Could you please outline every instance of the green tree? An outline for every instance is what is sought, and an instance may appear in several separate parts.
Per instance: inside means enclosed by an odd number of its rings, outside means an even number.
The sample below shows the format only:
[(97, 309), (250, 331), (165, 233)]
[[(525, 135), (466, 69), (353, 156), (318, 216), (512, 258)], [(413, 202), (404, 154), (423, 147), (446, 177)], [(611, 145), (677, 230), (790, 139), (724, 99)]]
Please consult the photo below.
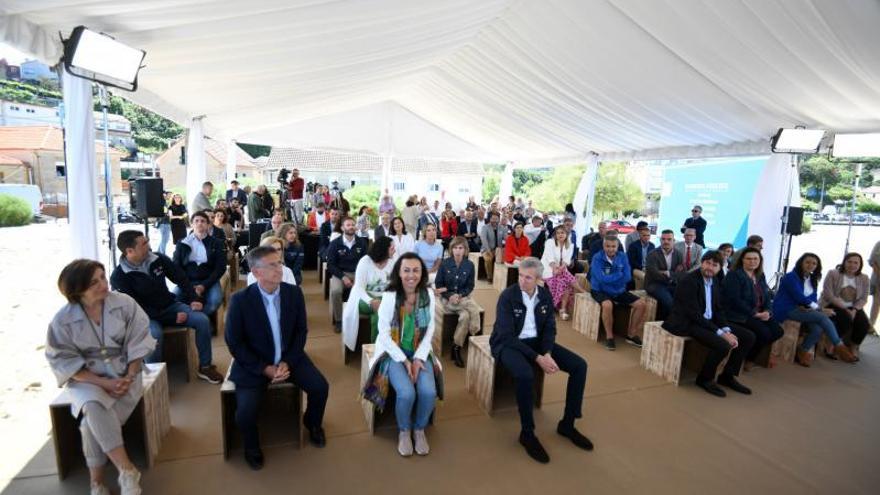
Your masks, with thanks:
[(494, 170), (486, 170), (483, 180), (482, 189), (482, 196), (483, 200), (488, 201), (498, 195), (500, 190), (501, 172)]
[(21, 226), (29, 224), (33, 217), (33, 212), (30, 204), (26, 201), (18, 197), (7, 194), (0, 194), (0, 227), (6, 227)]
[(359, 210), (362, 206), (368, 206), (371, 210), (370, 214), (372, 225), (376, 225), (378, 203), (380, 198), (380, 188), (376, 185), (357, 185), (343, 192), (345, 199), (349, 201), (352, 216), (356, 217)]
[(626, 163), (602, 163), (599, 168), (594, 203), (594, 212), (600, 215), (608, 215), (618, 217), (626, 213), (640, 210), (644, 204), (645, 197), (639, 186), (626, 175)]
[(519, 196), (526, 194), (543, 181), (545, 177), (552, 173), (550, 169), (539, 170), (531, 169), (515, 169), (512, 176), (513, 180), (513, 190), (512, 194)]
[(524, 192), (525, 196), (533, 201), (533, 205), (540, 211), (555, 212), (560, 212), (564, 210), (565, 204), (572, 202), (576, 191), (585, 170), (585, 165), (557, 166), (539, 182), (534, 184), (530, 190)]

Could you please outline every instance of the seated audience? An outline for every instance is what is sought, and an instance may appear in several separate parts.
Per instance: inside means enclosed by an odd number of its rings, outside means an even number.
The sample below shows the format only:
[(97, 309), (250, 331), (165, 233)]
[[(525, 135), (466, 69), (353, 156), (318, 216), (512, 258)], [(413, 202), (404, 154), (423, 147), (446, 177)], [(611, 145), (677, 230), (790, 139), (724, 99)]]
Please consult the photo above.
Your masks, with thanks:
[[(857, 357), (858, 347), (865, 338), (871, 326), (867, 315), (864, 310), (867, 301), (869, 289), (869, 278), (861, 272), (863, 267), (863, 259), (861, 255), (852, 251), (844, 256), (843, 262), (834, 269), (829, 271), (826, 276), (821, 297), (819, 303), (821, 307), (832, 309), (835, 313), (831, 318), (841, 339), (845, 342), (853, 355)], [(834, 359), (834, 354), (825, 349), (826, 356)]]
[(331, 241), (331, 237), (335, 229), (341, 218), (339, 209), (331, 208), (327, 217), (327, 220), (321, 224), (319, 232), (319, 247), (318, 252), (320, 257), (326, 261), (327, 257), (327, 247)]
[(316, 205), (315, 210), (311, 211), (307, 216), (307, 224), (309, 229), (313, 232), (320, 232), (322, 227), (325, 222), (331, 221), (330, 212), (326, 210), (326, 205), (322, 202), (318, 202)]
[(449, 248), (451, 256), (442, 260), (434, 282), (436, 293), (441, 296), (436, 301), (436, 319), (442, 324), (444, 313), (458, 313), (458, 319), (453, 338), (452, 358), (456, 366), (460, 368), (464, 367), (464, 361), (461, 352), (468, 336), (477, 334), (480, 330), (480, 308), (471, 296), (475, 284), (476, 270), (473, 264), (468, 258), (468, 250), (467, 241), (461, 236), (453, 238)]
[(468, 243), (469, 252), (479, 252), (480, 250), (479, 223), (472, 210), (469, 209), (465, 211), (463, 218), (459, 219), (458, 234), (464, 237)]
[(386, 289), (393, 264), (390, 260), (394, 258), (394, 246), (389, 236), (378, 238), (369, 248), (368, 254), (360, 259), (356, 267), (354, 281), (348, 301), (343, 310), (342, 322), (343, 342), (352, 351), (356, 351), (359, 321), (359, 316), (364, 315), (370, 317), (370, 342), (375, 342), (377, 334), (378, 316), (378, 310), (382, 295)]
[(356, 235), (365, 238), (369, 238), (370, 220), (369, 214), (371, 209), (365, 205), (359, 209), (357, 218), (356, 223)]
[(227, 210), (223, 209), (216, 209), (213, 213), (213, 228), (212, 232), (219, 230), (223, 233), (224, 247), (226, 253), (227, 261), (230, 261), (235, 254), (236, 236), (235, 232), (232, 226), (229, 222)]
[(433, 224), (428, 224), (422, 229), (423, 239), (417, 242), (415, 246), (414, 251), (423, 261), (429, 274), (433, 278), (439, 268), (443, 255), (443, 246), (437, 239), (437, 227)]
[(701, 265), (702, 246), (695, 242), (696, 236), (696, 231), (692, 228), (684, 229), (684, 240), (676, 243), (675, 248), (681, 255), (684, 265), (685, 271), (695, 270)]
[(506, 227), (500, 224), (500, 215), (494, 211), (489, 214), (489, 219), (488, 223), (484, 224), (479, 233), (481, 254), (484, 260), (484, 264), (488, 280), (493, 280), (496, 260), (496, 249), (503, 247), (504, 240), (507, 234)]
[(432, 342), (435, 322), (434, 293), (428, 287), (428, 275), (420, 258), (414, 253), (404, 253), (398, 258), (393, 267), (387, 291), (383, 295), (379, 310), (378, 335), (363, 396), (381, 410), (385, 407), (389, 385), (393, 388), (396, 396), (395, 413), (399, 432), (398, 451), (401, 456), (408, 457), (415, 451), (418, 455), (428, 455), (430, 448), (425, 434), (437, 397), (436, 379), (441, 374), (441, 363), (432, 353)]
[(360, 260), (367, 252), (367, 240), (356, 236), (355, 221), (350, 217), (343, 217), (341, 222), (342, 228), (342, 234), (329, 243), (327, 250), (327, 276), (331, 277), (329, 292), (331, 319), (337, 333), (341, 332), (343, 291), (349, 289), (353, 286), (357, 265)]
[(530, 223), (524, 226), (524, 232), (529, 241), (530, 251), (532, 256), (541, 259), (543, 255), (544, 246), (547, 239), (547, 234), (544, 227), (542, 217), (538, 216), (533, 216)]
[[(45, 350), (46, 358), (59, 386), (65, 386), (71, 401), (71, 413), (79, 425), (83, 452), (89, 469), (91, 494), (110, 494), (104, 483), (104, 468), (109, 458), (119, 473), (118, 482), (122, 494), (141, 494), (139, 472), (129, 458), (122, 435), (122, 426), (134, 410), (143, 394), (142, 361), (153, 352), (157, 341), (149, 335), (149, 318), (132, 298), (122, 293), (109, 291), (104, 267), (98, 261), (79, 259), (68, 264), (60, 273), (56, 286), (68, 302), (55, 315), (49, 326)], [(7, 443), (7, 447), (14, 450), (14, 445)]]
[[(277, 237), (267, 237), (261, 241), (260, 246), (266, 246), (274, 248), (280, 253), (284, 253), (286, 249), (284, 239)], [(282, 267), (282, 282), (294, 285), (298, 285), (294, 273), (287, 265)], [(257, 282), (257, 279), (252, 271), (248, 273), (247, 280), (247, 285), (251, 285)]]
[(543, 279), (553, 299), (554, 307), (559, 310), (561, 319), (565, 321), (570, 320), (570, 310), (573, 305), (572, 293), (584, 293), (584, 289), (578, 285), (576, 277), (569, 270), (570, 265), (574, 263), (571, 259), (572, 248), (568, 234), (563, 226), (558, 226), (553, 232), (553, 238), (547, 240), (542, 250)]
[(626, 235), (623, 242), (625, 251), (629, 252), (629, 246), (633, 243), (639, 241), (641, 238), (641, 233), (642, 229), (648, 229), (649, 240), (650, 238), (650, 231), (648, 223), (644, 221), (637, 222), (635, 230)]
[[(763, 257), (757, 249), (745, 248), (734, 267), (721, 283), (723, 301), (722, 305), (729, 321), (744, 328), (753, 333), (755, 342), (745, 360), (745, 368), (749, 370), (762, 350), (783, 336), (782, 327), (771, 317), (772, 299), (763, 271)], [(717, 275), (715, 282), (720, 282)]]
[[(610, 234), (617, 238), (618, 236), (616, 230), (609, 230), (607, 227), (607, 223), (604, 222), (599, 224), (598, 231), (598, 235), (594, 236), (589, 246), (589, 253), (586, 259), (590, 260), (597, 255), (596, 254), (604, 251), (604, 245), (605, 239)], [(622, 243), (618, 242), (619, 252), (625, 253)]]
[(418, 239), (424, 239), (424, 230), (427, 225), (433, 225), (436, 227), (439, 225), (440, 221), (436, 214), (432, 212), (429, 205), (425, 204), (420, 207), (421, 211), (417, 224), (417, 230), (415, 238)]
[[(208, 216), (203, 212), (196, 212), (191, 217), (192, 232), (177, 245), (174, 254), (173, 263), (185, 273), (195, 292), (197, 301), (202, 302), (203, 306), (202, 312), (206, 315), (211, 315), (215, 313), (222, 301), (223, 295), (220, 285), (220, 279), (226, 271), (226, 261), (225, 246), (222, 241), (208, 235), (210, 227)], [(180, 293), (180, 289), (175, 289), (176, 294)]]
[(505, 243), (505, 250), (504, 261), (509, 264), (518, 265), (520, 261), (531, 255), (531, 252), (528, 238), (524, 235), (524, 225), (521, 223), (516, 223), (512, 233), (507, 236)]
[[(709, 251), (702, 255), (698, 270), (690, 272), (680, 278), (676, 288), (673, 307), (662, 327), (675, 335), (692, 337), (709, 350), (701, 370), (696, 378), (696, 384), (708, 393), (720, 397), (726, 397), (726, 392), (717, 385), (723, 385), (739, 393), (749, 395), (752, 391), (736, 379), (744, 359), (749, 353), (754, 343), (754, 334), (738, 326), (729, 326), (722, 310), (721, 290), (714, 281), (721, 264), (721, 255), (715, 251)], [(730, 352), (728, 360), (716, 382), (717, 367)]]
[[(196, 300), (196, 293), (185, 272), (166, 256), (150, 252), (149, 244), (141, 231), (123, 231), (117, 237), (117, 247), (122, 254), (119, 263), (112, 273), (110, 281), (114, 290), (131, 296), (149, 317), (150, 334), (157, 342), (154, 352), (146, 358), (146, 362), (162, 362), (163, 325), (187, 326), (194, 329), (199, 362), (197, 377), (215, 385), (223, 382), (223, 376), (212, 363), (211, 325), (207, 316), (201, 312), (204, 305)], [(178, 298), (167, 289), (166, 278), (177, 285), (179, 292)]]
[(395, 257), (392, 261), (396, 261), (396, 258), (407, 252), (414, 252), (415, 246), (415, 242), (412, 236), (408, 232), (404, 220), (400, 217), (392, 218), (390, 236), (395, 246)]
[(280, 227), (284, 222), (284, 218), (282, 210), (276, 210), (273, 214), (270, 220), (270, 226), (272, 227), (261, 234), (260, 241), (261, 241), (267, 237), (280, 237)]
[(569, 439), (577, 446), (588, 451), (593, 449), (593, 444), (575, 428), (574, 421), (582, 415), (582, 407), (587, 370), (587, 363), (583, 358), (556, 343), (556, 328), (552, 297), (548, 289), (539, 285), (543, 266), (538, 259), (530, 257), (522, 261), (519, 268), (518, 284), (511, 285), (502, 292), (497, 302), (496, 319), (490, 341), (492, 356), (515, 378), (516, 396), (521, 426), (519, 441), (531, 458), (542, 463), (548, 463), (550, 458), (535, 434), (535, 424), (533, 415), (535, 371), (533, 365), (537, 364), (543, 373), (550, 375), (560, 371), (568, 373), (568, 377), (563, 417), (557, 426), (557, 433)]
[(719, 283), (722, 283), (727, 274), (731, 271), (734, 265), (731, 261), (733, 250), (733, 245), (729, 243), (723, 243), (718, 246), (717, 250), (722, 256), (722, 263), (721, 268), (716, 276)]
[(661, 233), (660, 240), (661, 246), (650, 253), (646, 260), (645, 286), (647, 294), (657, 300), (657, 319), (661, 321), (665, 319), (672, 307), (676, 278), (684, 272), (683, 260), (679, 252), (674, 249), (674, 231), (667, 229)]
[(650, 240), (650, 233), (649, 228), (645, 227), (636, 232), (640, 235), (637, 240), (631, 243), (627, 249), (627, 258), (634, 276), (638, 270), (643, 278), (645, 274), (646, 263), (648, 255), (655, 249), (655, 245)]
[(637, 347), (641, 347), (642, 343), (637, 333), (644, 323), (646, 305), (644, 300), (626, 290), (627, 283), (631, 280), (631, 272), (626, 255), (619, 250), (620, 240), (610, 233), (605, 239), (602, 251), (595, 254), (590, 263), (591, 296), (601, 307), (601, 319), (606, 335), (606, 339), (604, 345), (607, 350), (616, 350), (616, 345), (613, 332), (614, 304), (633, 308), (628, 324), (626, 342)]
[[(763, 250), (763, 243), (764, 241), (762, 237), (758, 235), (750, 235), (747, 239), (746, 247), (756, 248), (759, 252)], [(732, 266), (736, 263), (739, 256), (742, 250), (734, 252), (728, 263)]]
[[(293, 382), (307, 394), (307, 406), (303, 418), (303, 424), (308, 431), (310, 443), (318, 447), (325, 447), (326, 438), (322, 425), (325, 407), (329, 392), (328, 382), (304, 351), (308, 333), (305, 301), (300, 288), (281, 282), (283, 260), (277, 250), (267, 246), (261, 246), (251, 250), (247, 256), (249, 265), (258, 282), (231, 296), (226, 319), (225, 341), (234, 360), (229, 378), (235, 385), (236, 404), (235, 421), (242, 436), (245, 461), (254, 470), (261, 469), (264, 462), (257, 425), (259, 408), (269, 383)], [(299, 421), (299, 417), (292, 417), (292, 421)], [(263, 318), (257, 317), (262, 312)]]
[(820, 307), (817, 301), (818, 283), (821, 278), (821, 262), (817, 255), (810, 253), (805, 253), (798, 259), (793, 270), (789, 272), (782, 278), (773, 305), (773, 317), (781, 324), (788, 319), (807, 324), (808, 333), (796, 350), (796, 362), (806, 367), (810, 366), (813, 358), (812, 350), (819, 341), (823, 332), (833, 344), (836, 356), (846, 362), (856, 362), (856, 358), (838, 335), (836, 328), (830, 317), (837, 315), (833, 309)]
[(448, 209), (450, 210), (444, 210), (441, 216), (440, 228), (442, 244), (444, 248), (447, 248), (451, 240), (458, 235), (458, 222), (454, 210)]
[(299, 240), (299, 236), (296, 223), (284, 223), (279, 230), (279, 237), (284, 241), (283, 258), (285, 266), (292, 272), (296, 282), (294, 285), (302, 286), (302, 268), (305, 256), (302, 244)]

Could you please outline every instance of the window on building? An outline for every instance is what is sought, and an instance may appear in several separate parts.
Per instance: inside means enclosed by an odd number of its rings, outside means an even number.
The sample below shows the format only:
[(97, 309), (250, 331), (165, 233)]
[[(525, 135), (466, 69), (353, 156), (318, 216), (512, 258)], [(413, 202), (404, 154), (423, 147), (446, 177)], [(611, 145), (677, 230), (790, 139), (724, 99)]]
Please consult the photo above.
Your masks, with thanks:
[(470, 193), (470, 189), (468, 184), (466, 183), (459, 183), (458, 188), (458, 192), (461, 193), (465, 194)]
[(64, 178), (66, 175), (66, 170), (64, 165), (60, 165), (56, 165), (56, 177), (60, 178)]
[(401, 192), (405, 191), (405, 183), (403, 182), (394, 182), (393, 189), (393, 190), (397, 192)]
[(429, 184), (428, 190), (432, 192), (439, 192), (440, 188), (439, 184), (435, 183), (431, 184)]

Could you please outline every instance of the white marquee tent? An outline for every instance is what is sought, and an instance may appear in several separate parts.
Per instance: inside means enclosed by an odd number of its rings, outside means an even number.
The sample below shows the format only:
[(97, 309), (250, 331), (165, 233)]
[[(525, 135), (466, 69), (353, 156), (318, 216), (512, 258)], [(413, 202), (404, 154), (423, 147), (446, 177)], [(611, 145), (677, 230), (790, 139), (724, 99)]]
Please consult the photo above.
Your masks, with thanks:
[(880, 2), (872, 0), (384, 0), (355, 1), (301, 0), (86, 0), (3, 0), (0, 4), (0, 40), (54, 64), (61, 55), (59, 36), (81, 23), (148, 52), (138, 91), (127, 97), (187, 126), (199, 115), (206, 135), (249, 142), (369, 150), (377, 153), (444, 158), (494, 158), (519, 164), (638, 158), (698, 157), (766, 153), (768, 137), (780, 126), (803, 125), (837, 131), (877, 131), (880, 127)]

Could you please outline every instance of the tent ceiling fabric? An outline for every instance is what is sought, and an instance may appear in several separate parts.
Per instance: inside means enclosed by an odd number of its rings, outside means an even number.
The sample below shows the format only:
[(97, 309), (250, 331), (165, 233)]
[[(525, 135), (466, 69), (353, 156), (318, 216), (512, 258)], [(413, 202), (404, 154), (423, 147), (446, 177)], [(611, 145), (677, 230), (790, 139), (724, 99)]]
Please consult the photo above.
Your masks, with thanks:
[[(341, 115), (362, 115), (388, 106), (444, 134), (443, 144), (393, 141), (389, 147), (409, 154), (436, 157), (438, 147), (455, 159), (467, 155), (531, 161), (596, 153), (617, 157), (671, 155), (695, 147), (732, 151), (766, 141), (777, 127), (802, 124), (837, 131), (880, 130), (880, 6), (878, 0), (480, 0), (389, 0), (355, 1), (303, 0), (250, 0), (245, 9), (235, 0), (3, 0), (0, 39), (51, 62), (61, 54), (56, 34), (83, 24), (147, 51), (146, 67), (141, 74), (141, 88), (131, 99), (178, 121), (205, 114), (209, 134), (257, 142), (304, 146)], [(333, 148), (388, 149), (387, 133), (347, 126)], [(374, 134), (382, 141), (362, 142)]]

